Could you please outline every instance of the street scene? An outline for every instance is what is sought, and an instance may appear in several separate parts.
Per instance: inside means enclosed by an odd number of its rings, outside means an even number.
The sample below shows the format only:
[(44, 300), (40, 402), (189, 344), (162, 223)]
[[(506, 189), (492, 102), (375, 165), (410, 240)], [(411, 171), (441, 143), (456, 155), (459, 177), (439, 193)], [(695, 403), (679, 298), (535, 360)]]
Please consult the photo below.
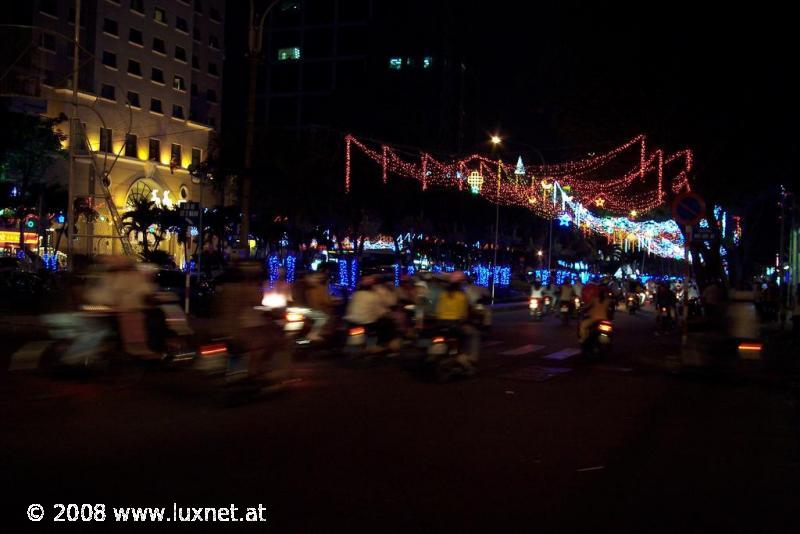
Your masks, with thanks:
[[(448, 1), (302, 0), (37, 0), (10, 7), (0, 20), (0, 478), (7, 491), (0, 520), (8, 532), (102, 531), (279, 532), (797, 532), (800, 462), (800, 222), (797, 218), (796, 114), (789, 77), (790, 17), (674, 5), (669, 11), (581, 2), (487, 5)], [(764, 30), (764, 38), (745, 44), (742, 28)]]

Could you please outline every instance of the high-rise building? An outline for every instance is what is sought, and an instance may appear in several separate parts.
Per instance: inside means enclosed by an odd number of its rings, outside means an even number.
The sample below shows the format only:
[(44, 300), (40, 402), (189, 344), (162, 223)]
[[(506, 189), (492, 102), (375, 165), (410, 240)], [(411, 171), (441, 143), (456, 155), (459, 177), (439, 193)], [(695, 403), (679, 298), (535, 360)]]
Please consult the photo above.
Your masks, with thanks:
[[(464, 108), (469, 105), (469, 80), (465, 75), (467, 52), (462, 45), (468, 36), (459, 36), (458, 13), (452, 3), (438, 0), (393, 2), (366, 0), (284, 0), (275, 5), (265, 21), (263, 60), (257, 89), (256, 128), (262, 143), (266, 137), (301, 135), (308, 130), (325, 129), (340, 133), (348, 131), (403, 143), (423, 144), (457, 149), (464, 132)], [(231, 22), (246, 28), (248, 6), (231, 6)], [(246, 87), (248, 79), (243, 74), (241, 82), (231, 82), (231, 86)], [(230, 42), (231, 49), (246, 47), (246, 42)], [(244, 54), (232, 54), (231, 61), (243, 61)]]
[[(71, 187), (78, 205), (91, 205), (100, 216), (96, 221), (78, 220), (78, 232), (72, 248), (79, 253), (116, 253), (130, 249), (120, 231), (120, 217), (139, 198), (148, 198), (163, 206), (189, 201), (199, 201), (203, 193), (208, 204), (211, 191), (192, 181), (188, 167), (205, 159), (215, 146), (215, 135), (221, 125), (222, 78), (224, 59), (224, 24), (225, 0), (81, 0), (79, 74), (77, 115), (73, 111), (72, 73), (76, 14), (74, 0), (34, 0), (31, 5), (15, 8), (17, 20), (33, 29), (18, 32), (17, 43), (23, 54), (14, 55), (13, 75), (3, 82), (3, 92), (30, 96), (42, 103), (42, 114), (51, 117), (65, 116), (71, 119), (80, 156), (76, 159), (76, 171)], [(177, 258), (184, 256), (177, 239), (167, 239), (162, 246)], [(64, 133), (70, 131), (70, 123), (64, 122)], [(59, 169), (59, 174), (66, 179), (67, 170)]]

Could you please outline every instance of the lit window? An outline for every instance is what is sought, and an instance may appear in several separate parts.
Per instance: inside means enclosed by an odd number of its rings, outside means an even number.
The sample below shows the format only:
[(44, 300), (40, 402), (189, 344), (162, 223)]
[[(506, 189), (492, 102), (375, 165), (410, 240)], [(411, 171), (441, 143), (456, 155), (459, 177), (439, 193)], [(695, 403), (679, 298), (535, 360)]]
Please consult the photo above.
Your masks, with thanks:
[(181, 164), (181, 145), (173, 143), (171, 146), (171, 160), (170, 160), (173, 165), (180, 166)]
[(178, 75), (174, 75), (173, 82), (173, 88), (180, 91), (186, 91), (186, 86), (184, 78)]
[(155, 98), (151, 98), (151, 102), (150, 111), (155, 113), (162, 114), (163, 114), (163, 111), (162, 104), (161, 100)]
[(291, 47), (287, 48), (282, 48), (278, 50), (278, 54), (277, 56), (279, 61), (298, 60), (301, 58), (301, 51), (299, 47)]
[(154, 67), (153, 66), (151, 73), (151, 80), (156, 83), (163, 84), (164, 84), (164, 74), (162, 70), (158, 68)]
[(184, 116), (183, 108), (181, 105), (173, 104), (172, 111), (172, 116), (175, 118), (182, 119), (186, 118)]
[(103, 27), (103, 32), (110, 35), (117, 37), (118, 35), (118, 22), (112, 19), (106, 18), (105, 17)]
[(140, 108), (140, 98), (138, 93), (132, 91), (128, 91), (127, 96), (127, 100), (129, 104), (131, 107)]
[(403, 62), (402, 58), (396, 57), (391, 57), (393, 58), (389, 58), (389, 68), (392, 70), (399, 70), (402, 68)]
[(425, 68), (426, 69), (431, 67), (432, 63), (432, 57), (428, 56), (425, 56), (423, 59), (423, 68)]
[(148, 159), (151, 161), (160, 161), (160, 140), (151, 138), (149, 141), (149, 146)]
[(102, 57), (102, 64), (110, 68), (117, 69), (117, 58), (116, 54), (108, 51), (104, 51)]
[(109, 100), (114, 101), (116, 100), (115, 95), (115, 86), (106, 84), (101, 84), (100, 96), (105, 99)]
[(156, 7), (154, 10), (154, 20), (159, 23), (164, 24), (168, 24), (166, 11), (162, 8)]
[(111, 129), (100, 127), (99, 147), (99, 151), (104, 152), (112, 152), (112, 131)]
[(126, 134), (125, 141), (125, 156), (130, 157), (136, 158), (138, 156), (137, 137), (135, 134)]

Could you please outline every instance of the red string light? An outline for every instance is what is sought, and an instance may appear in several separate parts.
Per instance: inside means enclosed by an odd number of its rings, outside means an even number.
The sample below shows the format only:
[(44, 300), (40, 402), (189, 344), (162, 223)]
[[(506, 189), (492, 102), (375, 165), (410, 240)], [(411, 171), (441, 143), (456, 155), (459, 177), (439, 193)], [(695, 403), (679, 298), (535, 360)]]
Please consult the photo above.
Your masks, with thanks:
[[(495, 173), (487, 172), (487, 168), (496, 168), (507, 178), (501, 178), (500, 195), (495, 188), (485, 188), (480, 192), (492, 202), (529, 207), (547, 218), (558, 214), (558, 207), (548, 201), (544, 190), (540, 203), (536, 191), (545, 184), (557, 182), (583, 205), (601, 207), (607, 211), (626, 215), (633, 211), (643, 214), (661, 205), (665, 200), (665, 168), (671, 169), (670, 190), (675, 193), (690, 189), (688, 177), (693, 165), (692, 152), (687, 149), (666, 156), (661, 148), (648, 153), (646, 136), (639, 135), (609, 152), (583, 159), (553, 164), (525, 166), (525, 174), (514, 173), (516, 166), (475, 154), (447, 162), (439, 161), (423, 151), (419, 163), (401, 158), (390, 146), (383, 144), (378, 151), (349, 134), (346, 138), (346, 154), (345, 187), (349, 191), (350, 184), (350, 152), (352, 146), (383, 167), (384, 182), (388, 173), (418, 180), (425, 191), (430, 185), (463, 189), (471, 169), (477, 169), (485, 178)], [(631, 161), (631, 148), (639, 148), (638, 161)], [(619, 168), (627, 165), (629, 169), (620, 175)], [(655, 181), (648, 178), (654, 175)]]

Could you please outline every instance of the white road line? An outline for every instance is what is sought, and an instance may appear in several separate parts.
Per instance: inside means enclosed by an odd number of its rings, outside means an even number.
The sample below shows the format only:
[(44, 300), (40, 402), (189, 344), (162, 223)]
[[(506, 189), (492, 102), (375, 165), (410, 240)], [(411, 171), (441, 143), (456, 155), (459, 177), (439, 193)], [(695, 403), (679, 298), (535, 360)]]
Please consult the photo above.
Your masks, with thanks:
[(9, 366), (9, 371), (22, 370), (28, 370), (37, 368), (42, 355), (47, 348), (52, 342), (52, 340), (40, 341), (28, 342), (19, 349), (11, 356), (11, 360)]
[(506, 351), (500, 353), (501, 356), (519, 356), (535, 352), (545, 347), (541, 345), (534, 345), (530, 344), (528, 345), (524, 345), (517, 348)]
[(581, 353), (581, 350), (577, 348), (568, 348), (543, 356), (542, 360), (543, 359), (556, 360), (563, 360), (579, 354)]

